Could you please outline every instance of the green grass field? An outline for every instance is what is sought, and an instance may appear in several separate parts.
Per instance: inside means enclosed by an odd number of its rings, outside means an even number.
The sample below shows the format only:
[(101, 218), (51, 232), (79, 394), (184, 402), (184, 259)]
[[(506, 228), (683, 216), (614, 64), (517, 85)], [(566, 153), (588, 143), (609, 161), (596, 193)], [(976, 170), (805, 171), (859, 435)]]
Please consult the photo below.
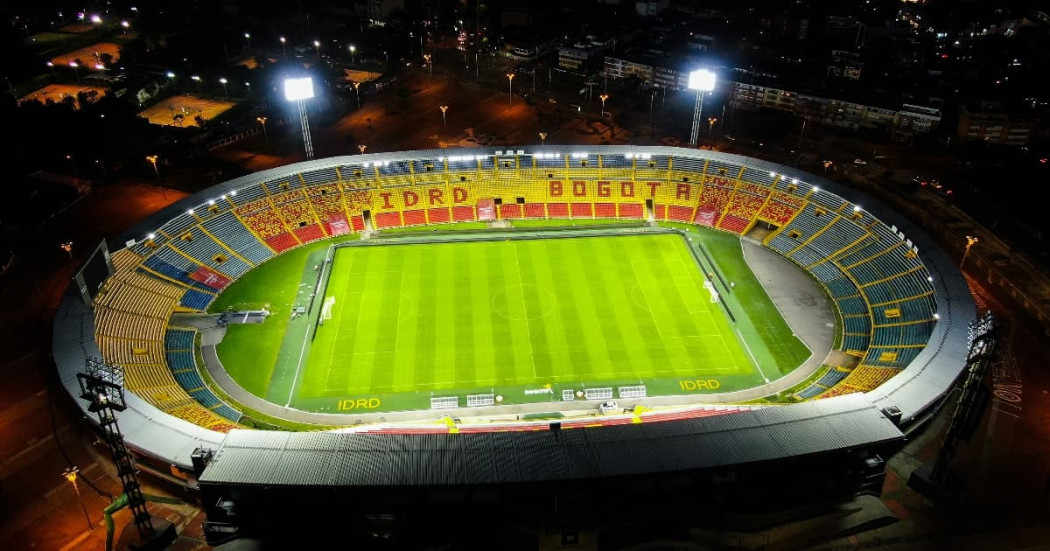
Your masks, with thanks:
[[(328, 243), (300, 249), (274, 259), (246, 275), (221, 296), (213, 310), (269, 305), (274, 314), (261, 325), (232, 326), (218, 351), (228, 372), (248, 390), (279, 404), (314, 411), (428, 409), (430, 397), (492, 392), (505, 397), (505, 404), (561, 399), (561, 390), (646, 384), (650, 395), (695, 392), (721, 392), (757, 386), (797, 367), (810, 353), (792, 334), (742, 259), (738, 238), (710, 232), (703, 241), (718, 260), (719, 266), (698, 266), (690, 244), (677, 234), (646, 234), (520, 239), (441, 241), (407, 244), (385, 243), (337, 248), (323, 297), (334, 297), (331, 318), (312, 331), (323, 300), (318, 296), (312, 315), (288, 320), (292, 307), (306, 304), (303, 289), (311, 288)], [(734, 324), (704, 285), (709, 270), (718, 270), (737, 283), (733, 295), (722, 297), (737, 316)], [(535, 392), (549, 385), (551, 394)]]

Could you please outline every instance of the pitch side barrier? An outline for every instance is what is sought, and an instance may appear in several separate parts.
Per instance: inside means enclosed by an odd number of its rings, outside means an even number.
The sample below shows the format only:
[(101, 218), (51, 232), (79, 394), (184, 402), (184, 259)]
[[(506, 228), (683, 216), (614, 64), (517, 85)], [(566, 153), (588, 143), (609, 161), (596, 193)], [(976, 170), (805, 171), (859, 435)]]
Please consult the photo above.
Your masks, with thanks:
[(334, 248), (370, 246), (390, 246), (435, 243), (483, 242), (515, 240), (556, 239), (567, 239), (593, 237), (607, 237), (656, 234), (679, 234), (677, 230), (657, 227), (639, 227), (635, 226), (613, 229), (552, 228), (551, 230), (530, 228), (515, 231), (493, 230), (469, 231), (453, 231), (432, 235), (413, 236), (408, 234), (395, 237), (353, 241), (336, 244)]

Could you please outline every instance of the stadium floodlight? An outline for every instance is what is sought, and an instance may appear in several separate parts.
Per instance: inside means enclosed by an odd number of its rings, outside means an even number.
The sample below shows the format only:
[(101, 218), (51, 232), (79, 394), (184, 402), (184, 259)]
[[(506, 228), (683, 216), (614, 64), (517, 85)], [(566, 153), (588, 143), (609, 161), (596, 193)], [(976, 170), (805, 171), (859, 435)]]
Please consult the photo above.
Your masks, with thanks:
[(291, 78), (285, 79), (284, 84), (285, 98), (289, 101), (299, 101), (314, 98), (314, 90), (311, 76), (303, 78)]
[(284, 82), (285, 99), (291, 102), (296, 102), (298, 107), (306, 155), (308, 160), (313, 159), (313, 150), (305, 101), (314, 97), (314, 90), (311, 76), (300, 78), (286, 78)]
[(715, 73), (705, 69), (700, 69), (690, 73), (688, 80), (688, 88), (697, 92), (690, 142), (690, 146), (696, 146), (698, 138), (704, 93), (712, 91), (715, 87), (716, 77)]

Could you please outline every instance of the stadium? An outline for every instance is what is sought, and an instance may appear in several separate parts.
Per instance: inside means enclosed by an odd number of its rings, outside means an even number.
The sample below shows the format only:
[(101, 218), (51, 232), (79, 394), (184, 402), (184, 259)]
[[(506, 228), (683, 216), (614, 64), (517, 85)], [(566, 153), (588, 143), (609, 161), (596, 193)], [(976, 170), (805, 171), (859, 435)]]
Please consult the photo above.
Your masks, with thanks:
[[(199, 491), (208, 512), (210, 538), (303, 538), (315, 527), (346, 521), (352, 534), (405, 536), (408, 525), (453, 529), (427, 512), (439, 507), (482, 521), (498, 511), (591, 529), (594, 515), (630, 507), (633, 519), (681, 517), (679, 505), (700, 494), (712, 497), (689, 512), (752, 509), (880, 492), (883, 455), (937, 409), (965, 367), (977, 309), (958, 267), (921, 229), (871, 198), (818, 176), (754, 158), (671, 147), (547, 146), (398, 152), (321, 159), (261, 172), (220, 184), (177, 202), (97, 249), (69, 288), (55, 320), (53, 353), (63, 383), (87, 414), (77, 376), (92, 361), (120, 367), (128, 407), (119, 416), (120, 427), (141, 468)], [(274, 526), (301, 523), (302, 529), (276, 536)]]

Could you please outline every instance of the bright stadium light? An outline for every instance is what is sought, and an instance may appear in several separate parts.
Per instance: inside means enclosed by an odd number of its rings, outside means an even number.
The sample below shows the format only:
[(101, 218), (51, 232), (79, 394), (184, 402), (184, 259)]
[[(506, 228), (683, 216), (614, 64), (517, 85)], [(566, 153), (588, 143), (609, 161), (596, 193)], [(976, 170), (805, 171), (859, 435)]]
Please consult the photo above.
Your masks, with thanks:
[(291, 101), (299, 101), (314, 98), (314, 90), (311, 76), (303, 78), (289, 78), (284, 80), (284, 88), (286, 100)]
[(306, 156), (308, 160), (313, 159), (313, 150), (305, 101), (314, 97), (314, 89), (311, 77), (304, 77), (302, 78), (289, 78), (284, 80), (284, 88), (286, 100), (297, 103), (299, 112)]
[(688, 88), (697, 92), (692, 129), (690, 139), (690, 146), (696, 146), (698, 138), (704, 93), (714, 90), (716, 79), (716, 75), (711, 71), (703, 69), (690, 72), (688, 82)]
[(716, 76), (713, 72), (703, 69), (692, 71), (689, 75), (688, 86), (689, 89), (703, 91), (711, 91), (715, 88)]

